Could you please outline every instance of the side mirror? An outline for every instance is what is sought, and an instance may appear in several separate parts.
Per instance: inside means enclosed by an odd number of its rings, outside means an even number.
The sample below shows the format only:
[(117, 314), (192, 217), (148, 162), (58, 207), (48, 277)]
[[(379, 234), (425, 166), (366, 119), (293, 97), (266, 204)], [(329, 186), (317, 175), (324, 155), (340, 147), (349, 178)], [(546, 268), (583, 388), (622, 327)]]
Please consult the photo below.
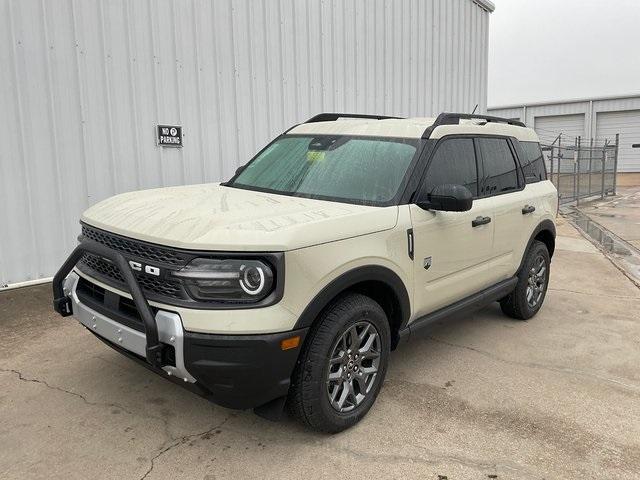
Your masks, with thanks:
[(473, 195), (465, 186), (449, 184), (435, 186), (429, 194), (422, 191), (416, 203), (421, 208), (427, 210), (458, 212), (468, 211), (472, 208), (473, 200)]
[(244, 171), (247, 165), (246, 164), (237, 168), (235, 172), (235, 176), (239, 175), (242, 171)]

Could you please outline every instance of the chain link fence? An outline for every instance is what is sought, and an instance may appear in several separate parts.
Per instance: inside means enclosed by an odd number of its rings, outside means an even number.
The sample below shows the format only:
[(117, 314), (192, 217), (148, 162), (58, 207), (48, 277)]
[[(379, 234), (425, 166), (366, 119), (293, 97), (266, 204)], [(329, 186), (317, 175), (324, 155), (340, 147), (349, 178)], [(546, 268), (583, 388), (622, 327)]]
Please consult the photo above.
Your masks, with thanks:
[(560, 135), (551, 144), (541, 144), (544, 153), (548, 175), (557, 188), (560, 204), (574, 203), (579, 204), (581, 200), (597, 196), (601, 198), (616, 194), (616, 177), (618, 162), (618, 156), (619, 134), (613, 141), (605, 140), (600, 141), (592, 139), (585, 142), (581, 137), (577, 137), (570, 143)]

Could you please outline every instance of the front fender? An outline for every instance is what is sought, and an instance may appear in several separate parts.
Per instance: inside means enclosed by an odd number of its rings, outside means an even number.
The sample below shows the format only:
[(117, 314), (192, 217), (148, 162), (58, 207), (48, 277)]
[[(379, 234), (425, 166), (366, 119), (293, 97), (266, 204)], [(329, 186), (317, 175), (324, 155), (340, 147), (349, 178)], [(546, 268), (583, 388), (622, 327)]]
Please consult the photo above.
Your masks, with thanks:
[(362, 282), (373, 281), (382, 283), (392, 291), (399, 307), (402, 324), (406, 324), (410, 315), (410, 302), (407, 290), (401, 278), (390, 269), (379, 265), (369, 265), (355, 268), (343, 273), (328, 284), (312, 299), (298, 319), (294, 329), (305, 328), (310, 326), (326, 306), (343, 292)]

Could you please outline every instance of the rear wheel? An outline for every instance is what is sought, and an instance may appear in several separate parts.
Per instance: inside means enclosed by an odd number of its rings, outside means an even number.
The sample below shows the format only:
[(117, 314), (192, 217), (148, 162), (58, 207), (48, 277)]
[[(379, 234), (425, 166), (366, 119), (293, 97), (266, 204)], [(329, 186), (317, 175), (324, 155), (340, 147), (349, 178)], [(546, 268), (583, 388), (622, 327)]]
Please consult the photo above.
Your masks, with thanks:
[(382, 308), (370, 298), (360, 294), (349, 294), (338, 300), (322, 314), (310, 333), (294, 375), (288, 404), (294, 415), (307, 425), (317, 430), (333, 433), (341, 431), (354, 425), (364, 417), (375, 401), (386, 373), (390, 347), (390, 331), (388, 321)]
[(545, 244), (539, 241), (534, 241), (531, 246), (528, 252), (522, 267), (518, 274), (518, 281), (513, 292), (501, 300), (500, 304), (503, 312), (509, 316), (517, 319), (524, 320), (531, 318), (539, 311), (544, 301), (548, 285), (550, 268), (550, 256)]

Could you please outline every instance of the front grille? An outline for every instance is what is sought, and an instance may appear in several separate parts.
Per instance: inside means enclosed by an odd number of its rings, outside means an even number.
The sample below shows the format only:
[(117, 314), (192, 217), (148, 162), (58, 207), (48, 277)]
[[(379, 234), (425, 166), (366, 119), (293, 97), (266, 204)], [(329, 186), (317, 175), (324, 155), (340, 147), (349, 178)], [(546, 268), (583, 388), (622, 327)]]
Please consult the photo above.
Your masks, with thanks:
[[(208, 309), (224, 309), (247, 308), (245, 303), (197, 301), (190, 296), (182, 281), (171, 273), (180, 270), (196, 258), (219, 258), (223, 253), (216, 251), (201, 251), (182, 249), (153, 244), (104, 231), (83, 223), (81, 241), (86, 240), (100, 244), (111, 250), (119, 252), (131, 266), (130, 270), (148, 301), (189, 308)], [(75, 267), (90, 279), (94, 279), (118, 290), (130, 292), (120, 268), (113, 262), (89, 251), (85, 250)], [(266, 299), (250, 305), (255, 308), (269, 305), (282, 299), (284, 275), (284, 260), (282, 252), (265, 253), (249, 252), (228, 252), (223, 255), (230, 258), (254, 258), (264, 260), (274, 266), (276, 289)], [(132, 302), (128, 307), (123, 304), (122, 309), (135, 308)]]
[(120, 283), (125, 283), (124, 278), (117, 267), (107, 260), (89, 253), (85, 253), (82, 257), (80, 261), (83, 265), (103, 276), (105, 276)]
[(104, 245), (125, 255), (129, 255), (145, 259), (149, 261), (174, 266), (182, 267), (188, 262), (189, 258), (172, 250), (129, 239), (93, 228), (86, 225), (82, 225), (82, 235), (89, 239)]
[[(85, 253), (79, 262), (78, 266), (80, 270), (92, 276), (96, 276), (100, 279), (106, 280), (110, 280), (110, 284), (121, 287), (123, 290), (127, 291), (124, 278), (120, 272), (119, 268), (108, 260), (90, 253)], [(136, 278), (140, 286), (146, 293), (150, 292), (163, 297), (168, 297), (178, 299), (186, 299), (183, 289), (178, 281), (166, 279), (156, 279), (144, 274), (136, 272)]]
[[(85, 237), (121, 253), (128, 259), (133, 259), (151, 263), (152, 265), (160, 267), (165, 274), (161, 277), (154, 277), (142, 272), (133, 272), (141, 288), (149, 298), (160, 300), (167, 299), (190, 300), (179, 281), (165, 275), (168, 270), (177, 270), (188, 263), (192, 257), (186, 254), (169, 249), (126, 238), (96, 229), (86, 225), (82, 225), (82, 232)], [(88, 275), (124, 291), (128, 291), (125, 280), (119, 268), (110, 261), (92, 253), (83, 253), (83, 255), (77, 265), (80, 270)]]
[(183, 298), (181, 285), (177, 281), (163, 280), (157, 280), (151, 277), (140, 275), (136, 276), (139, 284), (142, 289), (154, 292), (160, 295), (169, 296), (175, 298)]

